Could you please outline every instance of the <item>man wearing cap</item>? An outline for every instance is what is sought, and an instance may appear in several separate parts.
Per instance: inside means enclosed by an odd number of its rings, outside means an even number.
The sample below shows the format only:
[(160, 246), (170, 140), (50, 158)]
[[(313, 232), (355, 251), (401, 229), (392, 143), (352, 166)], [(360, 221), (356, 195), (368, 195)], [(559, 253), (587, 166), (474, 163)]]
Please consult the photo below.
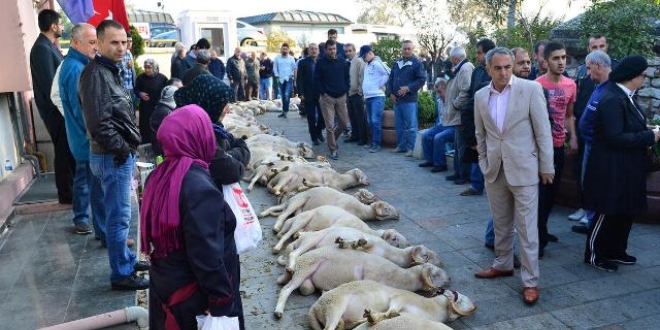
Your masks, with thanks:
[(584, 262), (598, 269), (611, 272), (619, 269), (617, 264), (630, 265), (636, 264), (636, 257), (627, 254), (629, 236), (634, 216), (647, 210), (646, 186), (647, 170), (647, 150), (660, 139), (660, 133), (647, 128), (645, 116), (633, 94), (643, 86), (648, 63), (644, 57), (633, 55), (625, 57), (609, 75), (610, 82), (599, 101), (595, 111), (593, 144), (588, 157), (584, 181), (585, 207), (596, 212), (590, 226), (585, 249)]
[(359, 55), (365, 62), (362, 90), (365, 100), (367, 121), (371, 128), (372, 135), (370, 145), (364, 145), (369, 148), (369, 153), (374, 153), (380, 150), (382, 126), (381, 125), (385, 102), (385, 95), (384, 90), (388, 81), (390, 72), (390, 68), (382, 62), (380, 58), (375, 55), (370, 45), (365, 45), (361, 47)]

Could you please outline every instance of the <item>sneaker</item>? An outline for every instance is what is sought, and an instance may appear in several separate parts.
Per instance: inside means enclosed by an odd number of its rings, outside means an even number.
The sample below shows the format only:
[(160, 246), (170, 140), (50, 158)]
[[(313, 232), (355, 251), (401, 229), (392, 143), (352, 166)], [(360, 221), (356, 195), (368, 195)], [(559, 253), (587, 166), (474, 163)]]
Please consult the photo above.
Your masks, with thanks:
[(406, 152), (405, 156), (408, 157), (413, 157), (413, 152), (414, 151), (410, 150)]
[(635, 265), (637, 260), (636, 257), (625, 254), (624, 256), (614, 258), (610, 258), (609, 261), (620, 264), (627, 265)]
[(134, 271), (141, 271), (139, 272), (148, 271), (150, 268), (150, 263), (147, 261), (139, 261), (133, 266)]
[(91, 234), (93, 231), (92, 227), (87, 223), (79, 223), (74, 226), (76, 234), (83, 235)]
[(578, 221), (582, 224), (586, 226), (587, 224), (588, 226), (589, 220), (588, 216), (585, 212), (585, 215)]
[(394, 153), (403, 153), (407, 151), (402, 149), (401, 149), (397, 147), (398, 148), (396, 148), (390, 152)]
[(609, 272), (613, 272), (618, 270), (618, 265), (610, 261), (606, 260), (598, 260), (598, 259), (593, 262), (584, 262), (587, 264), (595, 268)]
[(366, 149), (372, 149), (372, 146), (369, 144), (365, 144), (363, 147)]
[(572, 221), (577, 221), (581, 219), (586, 216), (586, 211), (581, 208), (572, 214), (568, 216), (568, 219)]
[(112, 290), (122, 290), (126, 291), (137, 290), (146, 290), (149, 286), (149, 280), (140, 277), (133, 273), (129, 276), (119, 281), (115, 282), (111, 282), (111, 286)]
[(286, 113), (283, 113), (277, 116), (279, 118), (287, 118), (287, 117)]
[(427, 161), (424, 162), (419, 164), (418, 166), (421, 167), (432, 167), (434, 163)]
[(449, 157), (453, 157), (455, 153), (455, 150), (450, 150), (446, 152), (445, 155)]
[(481, 192), (478, 191), (470, 187), (466, 189), (459, 194), (462, 196), (476, 196), (483, 195), (483, 191)]
[(375, 153), (381, 150), (381, 147), (379, 146), (374, 146), (376, 147), (372, 147), (369, 151), (371, 153)]
[(329, 158), (334, 160), (338, 160), (338, 155), (336, 151), (334, 151), (330, 153)]

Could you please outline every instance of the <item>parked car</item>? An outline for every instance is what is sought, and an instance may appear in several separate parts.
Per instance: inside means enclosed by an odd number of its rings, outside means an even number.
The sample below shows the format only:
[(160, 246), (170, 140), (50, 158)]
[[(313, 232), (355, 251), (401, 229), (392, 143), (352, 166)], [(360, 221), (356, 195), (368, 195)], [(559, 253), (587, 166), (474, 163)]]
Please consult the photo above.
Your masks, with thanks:
[(237, 28), (238, 40), (239, 44), (243, 47), (245, 46), (264, 47), (266, 46), (267, 38), (263, 29), (251, 25), (241, 21), (237, 21)]
[(152, 37), (148, 42), (149, 47), (174, 47), (175, 44), (180, 41), (180, 36), (177, 30), (161, 33)]

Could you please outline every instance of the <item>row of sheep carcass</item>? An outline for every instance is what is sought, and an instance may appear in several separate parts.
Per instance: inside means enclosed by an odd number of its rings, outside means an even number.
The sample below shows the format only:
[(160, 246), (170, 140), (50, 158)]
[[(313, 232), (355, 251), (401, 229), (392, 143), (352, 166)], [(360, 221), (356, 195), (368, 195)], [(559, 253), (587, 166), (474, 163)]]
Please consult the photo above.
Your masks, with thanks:
[[(245, 178), (249, 182), (248, 191), (252, 190), (256, 182), (266, 186), (270, 192), (279, 197), (279, 204), (263, 211), (259, 217), (278, 216), (273, 228), (280, 240), (272, 249), (278, 254), (293, 236), (296, 240), (288, 244), (285, 255), (278, 257), (278, 263), (287, 268), (277, 283), (283, 286), (275, 310), (275, 317), (282, 317), (287, 299), (296, 288), (304, 295), (313, 294), (317, 288), (325, 292), (309, 310), (309, 322), (312, 329), (399, 329), (401, 323), (412, 329), (449, 329), (444, 323), (474, 313), (476, 308), (469, 298), (457, 292), (444, 289), (450, 278), (443, 269), (439, 256), (432, 250), (422, 245), (410, 246), (407, 239), (394, 229), (372, 230), (364, 221), (398, 219), (400, 214), (396, 208), (362, 188), (352, 196), (342, 190), (368, 184), (366, 176), (359, 168), (338, 174), (324, 159), (314, 161), (314, 151), (308, 143), (292, 142), (283, 137), (263, 133), (250, 136), (246, 141), (251, 150), (252, 158), (248, 167), (252, 174)], [(418, 295), (415, 291), (425, 291), (429, 297)]]

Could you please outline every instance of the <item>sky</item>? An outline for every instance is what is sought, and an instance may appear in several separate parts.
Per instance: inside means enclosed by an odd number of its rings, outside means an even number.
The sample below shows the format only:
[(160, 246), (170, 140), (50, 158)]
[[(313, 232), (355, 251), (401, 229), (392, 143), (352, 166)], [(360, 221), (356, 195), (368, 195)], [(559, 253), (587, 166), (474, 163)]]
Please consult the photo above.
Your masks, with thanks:
[[(202, 9), (208, 9), (211, 2), (211, 8), (232, 10), (236, 17), (241, 17), (294, 9), (326, 12), (339, 14), (353, 21), (356, 20), (362, 7), (359, 0), (333, 0), (329, 1), (319, 0), (264, 0), (232, 1), (186, 0), (125, 0), (139, 9), (152, 10), (159, 10), (156, 4), (160, 2), (164, 4), (165, 11), (170, 13), (176, 21), (179, 12), (189, 8), (193, 9), (198, 6)], [(544, 6), (544, 13), (557, 17), (565, 13), (565, 19), (570, 19), (583, 11), (589, 0), (524, 0), (523, 12), (535, 13), (541, 4), (552, 2), (552, 5), (548, 4)], [(571, 7), (567, 6), (570, 1)]]

